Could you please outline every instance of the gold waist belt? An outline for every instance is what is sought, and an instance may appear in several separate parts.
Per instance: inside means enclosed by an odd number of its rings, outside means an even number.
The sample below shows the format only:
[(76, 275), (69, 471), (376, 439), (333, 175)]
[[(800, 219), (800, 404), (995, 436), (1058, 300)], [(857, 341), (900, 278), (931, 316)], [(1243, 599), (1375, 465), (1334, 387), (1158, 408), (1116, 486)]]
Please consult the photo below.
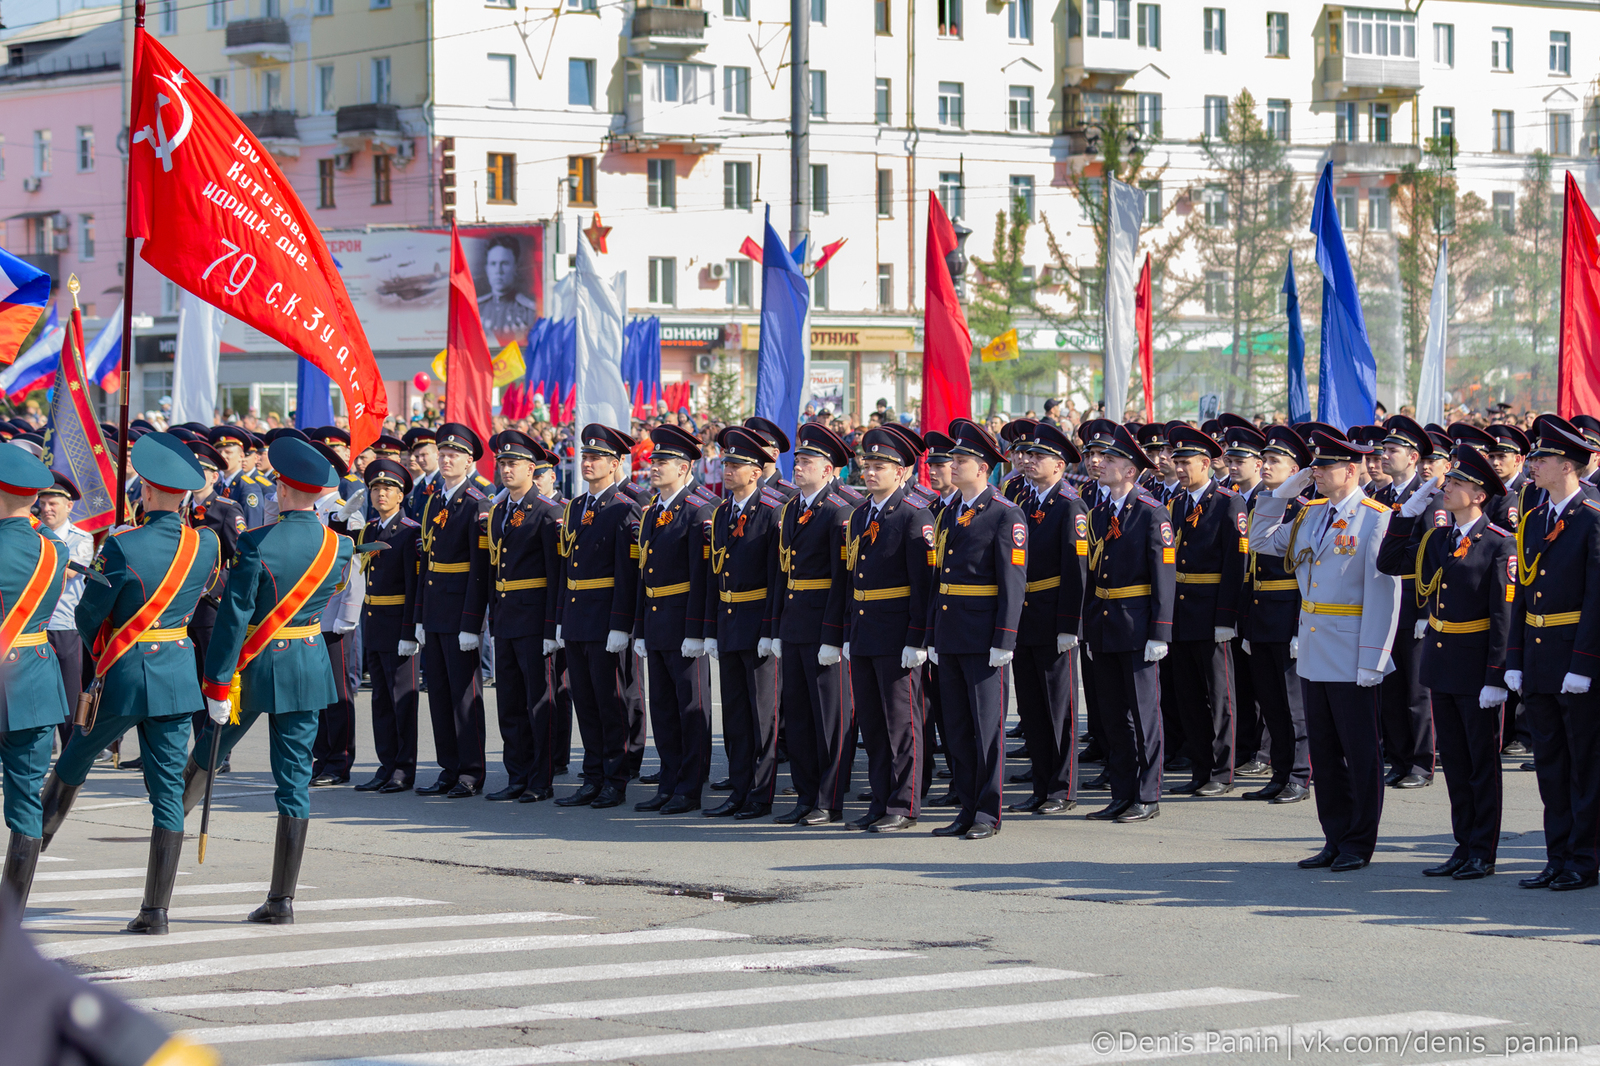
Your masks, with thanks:
[(940, 594), (964, 597), (975, 597), (998, 596), (999, 592), (999, 585), (983, 585), (947, 584), (941, 583), (939, 587)]
[(446, 563), (439, 562), (429, 559), (429, 569), (434, 572), (445, 573), (468, 573), (470, 566), (470, 562)]
[(673, 585), (653, 587), (645, 586), (645, 593), (648, 598), (664, 598), (688, 593), (690, 589), (690, 582), (685, 581)]
[(1528, 626), (1539, 628), (1579, 624), (1581, 617), (1581, 611), (1574, 611), (1552, 614), (1527, 614), (1525, 619)]
[(898, 587), (862, 590), (858, 589), (853, 590), (854, 599), (858, 601), (878, 601), (908, 598), (910, 594), (910, 586), (902, 586)]
[(790, 577), (788, 581), (788, 588), (792, 590), (807, 591), (827, 590), (832, 587), (832, 578), (800, 579)]
[(1093, 589), (1095, 596), (1101, 599), (1117, 599), (1132, 598), (1152, 595), (1152, 587), (1148, 584), (1110, 588), (1097, 586)]
[(496, 580), (496, 591), (515, 591), (548, 587), (548, 578), (544, 577), (519, 579)]
[[(722, 603), (744, 603), (757, 602), (765, 599), (768, 594), (767, 589), (754, 589), (743, 591), (736, 591), (723, 590), (718, 593)], [(687, 592), (687, 583), (683, 587)]]
[[(298, 626), (287, 626), (280, 628), (274, 636), (274, 639), (298, 639), (315, 637), (320, 634), (320, 622), (314, 622), (308, 625)], [(259, 626), (251, 623), (247, 628), (247, 635), (254, 633)]]
[(41, 631), (35, 633), (18, 635), (12, 643), (12, 648), (38, 646), (46, 644), (48, 639), (45, 632)]
[(1060, 575), (1026, 583), (1026, 591), (1031, 593), (1034, 592), (1043, 591), (1060, 587), (1061, 581)]
[(1427, 622), (1431, 628), (1439, 632), (1459, 634), (1487, 632), (1490, 626), (1491, 619), (1485, 618), (1462, 622), (1453, 622), (1441, 620), (1431, 614)]
[(1362, 615), (1363, 609), (1361, 605), (1332, 604), (1317, 603), (1309, 601), (1302, 601), (1301, 610), (1307, 613), (1338, 616), (1349, 616), (1358, 617)]
[(187, 628), (181, 627), (164, 629), (150, 629), (141, 634), (137, 640), (141, 643), (152, 642), (174, 641), (188, 638)]
[(603, 577), (605, 578), (575, 579), (567, 581), (567, 588), (571, 590), (592, 590), (613, 588), (615, 584), (615, 577)]
[(1298, 591), (1298, 579), (1289, 578), (1282, 579), (1259, 580), (1255, 582), (1254, 589), (1262, 591)]
[(1188, 573), (1179, 571), (1175, 574), (1177, 583), (1200, 584), (1220, 584), (1221, 578), (1221, 573)]
[(397, 594), (393, 595), (371, 595), (367, 596), (365, 601), (368, 605), (379, 606), (400, 606), (404, 604), (405, 598), (403, 594)]

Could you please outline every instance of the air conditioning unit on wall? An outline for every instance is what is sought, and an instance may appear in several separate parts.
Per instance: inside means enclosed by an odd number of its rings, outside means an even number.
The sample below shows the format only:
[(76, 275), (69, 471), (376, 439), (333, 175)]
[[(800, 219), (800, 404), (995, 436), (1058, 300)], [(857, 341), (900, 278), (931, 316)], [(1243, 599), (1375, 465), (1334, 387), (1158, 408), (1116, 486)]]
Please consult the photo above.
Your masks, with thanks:
[(42, 186), (42, 178), (37, 176), (31, 176), (23, 178), (22, 187), (25, 192), (32, 193), (38, 192)]
[(695, 355), (695, 372), (701, 374), (709, 374), (715, 372), (715, 357), (708, 353), (703, 353)]
[(725, 264), (721, 262), (716, 262), (708, 265), (708, 274), (711, 280), (720, 281), (725, 279), (727, 272)]

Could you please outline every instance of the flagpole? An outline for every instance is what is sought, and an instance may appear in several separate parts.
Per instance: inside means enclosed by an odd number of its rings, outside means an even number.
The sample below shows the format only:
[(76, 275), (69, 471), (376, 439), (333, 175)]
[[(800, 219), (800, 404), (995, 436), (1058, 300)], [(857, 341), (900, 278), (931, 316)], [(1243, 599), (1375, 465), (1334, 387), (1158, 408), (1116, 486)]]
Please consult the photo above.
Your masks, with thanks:
[[(122, 334), (118, 428), (118, 453), (117, 480), (114, 489), (116, 504), (116, 525), (125, 524), (128, 500), (126, 491), (128, 462), (129, 400), (131, 388), (133, 299), (134, 283), (135, 239), (132, 235), (131, 216), (131, 158), (125, 168), (125, 235)], [(133, 65), (137, 63), (139, 34), (143, 32), (146, 16), (146, 0), (135, 0)], [(133, 77), (136, 72), (131, 70), (129, 104), (131, 117), (133, 105)]]

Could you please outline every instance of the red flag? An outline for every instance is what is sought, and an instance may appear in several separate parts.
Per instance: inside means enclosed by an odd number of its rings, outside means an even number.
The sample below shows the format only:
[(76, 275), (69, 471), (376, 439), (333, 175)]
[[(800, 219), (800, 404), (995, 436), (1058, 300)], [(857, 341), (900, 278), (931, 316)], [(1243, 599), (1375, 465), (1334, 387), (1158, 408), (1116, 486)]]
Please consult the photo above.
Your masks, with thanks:
[(740, 252), (744, 255), (758, 263), (761, 263), (763, 259), (763, 248), (751, 238), (747, 236), (741, 245)]
[(1153, 401), (1153, 315), (1150, 256), (1147, 254), (1136, 289), (1135, 310), (1135, 324), (1139, 347), (1139, 362), (1143, 384), (1144, 404), (1144, 422), (1154, 422)]
[(1562, 290), (1558, 368), (1558, 415), (1569, 419), (1576, 413), (1590, 413), (1600, 410), (1600, 248), (1596, 248), (1600, 225), (1584, 198), (1570, 170), (1565, 184), (1565, 233), (1562, 261)]
[(814, 269), (821, 270), (834, 257), (847, 241), (849, 238), (843, 238), (821, 247), (822, 254), (814, 265)]
[(92, 534), (112, 525), (115, 506), (115, 495), (110, 487), (116, 483), (114, 467), (106, 448), (87, 387), (86, 373), (82, 357), (84, 346), (81, 311), (75, 306), (64, 338), (49, 419), (45, 434), (44, 462), (54, 471), (69, 477), (80, 492), (80, 498), (71, 505), (71, 522)]
[(130, 131), (127, 234), (145, 239), (141, 256), (166, 278), (299, 353), (340, 384), (349, 415), (352, 455), (376, 440), (388, 411), (386, 390), (362, 328), (320, 232), (270, 154), (244, 124), (158, 42), (141, 29), (136, 31)]
[(478, 311), (475, 287), (458, 235), (456, 224), (452, 218), (451, 230), (452, 242), (447, 335), (445, 420), (463, 424), (474, 431), (484, 444), (485, 454), (478, 464), (480, 471), (489, 476), (495, 462), (488, 446), (491, 430), (490, 404), (494, 376), (492, 358)]
[(946, 429), (951, 419), (971, 416), (971, 386), (969, 366), (972, 350), (970, 335), (945, 257), (958, 248), (953, 228), (936, 194), (930, 189), (926, 249), (926, 261), (923, 389), (920, 426), (923, 431)]

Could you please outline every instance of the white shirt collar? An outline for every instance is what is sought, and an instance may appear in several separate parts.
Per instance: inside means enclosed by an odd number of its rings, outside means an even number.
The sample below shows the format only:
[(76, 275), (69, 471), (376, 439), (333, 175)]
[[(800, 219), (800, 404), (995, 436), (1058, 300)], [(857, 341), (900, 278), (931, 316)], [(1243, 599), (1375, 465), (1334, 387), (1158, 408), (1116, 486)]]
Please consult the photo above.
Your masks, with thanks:
[(458, 492), (469, 483), (471, 477), (465, 477), (453, 488), (449, 488), (445, 487), (441, 478), (440, 485), (440, 494), (443, 498), (444, 502), (448, 503), (453, 497)]
[(952, 489), (948, 494), (941, 497), (942, 505), (944, 506), (948, 506), (958, 497), (958, 490)]
[(730, 499), (734, 513), (739, 514), (755, 500), (761, 491), (759, 484), (742, 501), (730, 495)]
[(675, 492), (669, 497), (662, 499), (658, 499), (659, 506), (664, 510), (669, 509), (674, 501), (687, 489), (687, 484)]
[(1487, 521), (1487, 515), (1481, 513), (1480, 516), (1465, 526), (1456, 525), (1455, 530), (1459, 534), (1469, 535), (1476, 528), (1479, 523)]
[(972, 507), (977, 499), (982, 496), (984, 490), (980, 490), (978, 495), (969, 500), (963, 494), (961, 498), (961, 503), (963, 507)]
[(1128, 499), (1134, 496), (1138, 490), (1137, 486), (1133, 486), (1127, 493), (1120, 497), (1112, 498), (1107, 489), (1107, 498), (1110, 502), (1113, 514), (1118, 514)]
[(1562, 513), (1573, 500), (1583, 493), (1581, 487), (1564, 499), (1553, 505), (1553, 513), (1558, 516)]
[(1190, 490), (1188, 494), (1194, 504), (1198, 504), (1201, 498), (1210, 487), (1209, 483), (1196, 490)]
[(825, 485), (809, 495), (802, 496), (806, 508), (810, 508), (815, 501), (826, 488)]

